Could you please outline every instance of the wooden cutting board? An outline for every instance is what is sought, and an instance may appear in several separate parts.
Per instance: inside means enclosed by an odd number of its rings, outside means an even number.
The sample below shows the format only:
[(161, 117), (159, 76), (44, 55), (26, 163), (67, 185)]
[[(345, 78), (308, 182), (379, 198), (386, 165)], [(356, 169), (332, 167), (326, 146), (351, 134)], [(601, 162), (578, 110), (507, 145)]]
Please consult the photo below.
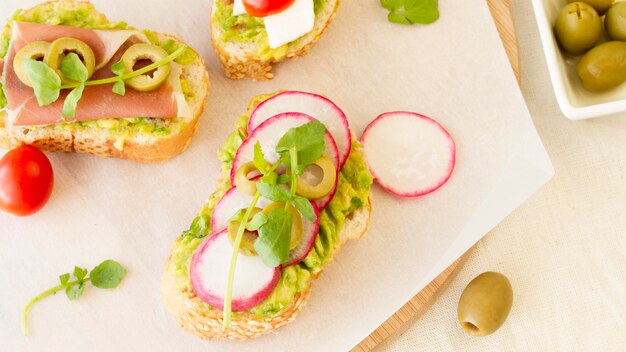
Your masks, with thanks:
[[(466, 253), (443, 272), (426, 287), (415, 296), (371, 334), (352, 350), (352, 352), (365, 352), (370, 351), (398, 331), (409, 321), (415, 318), (435, 300), (439, 291), (445, 286), (447, 282), (453, 278), (456, 271), (460, 267), (467, 255)], [(511, 12), (509, 0), (487, 0), (490, 9), (518, 83), (520, 79), (520, 72), (517, 42)]]

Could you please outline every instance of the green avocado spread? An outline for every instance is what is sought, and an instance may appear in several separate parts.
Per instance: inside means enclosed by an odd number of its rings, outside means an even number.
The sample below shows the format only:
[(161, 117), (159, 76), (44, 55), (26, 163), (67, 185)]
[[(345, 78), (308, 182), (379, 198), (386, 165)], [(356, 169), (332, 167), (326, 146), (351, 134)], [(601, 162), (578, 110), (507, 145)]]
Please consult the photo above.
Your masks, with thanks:
[[(296, 294), (306, 290), (312, 277), (319, 273), (323, 266), (333, 255), (339, 241), (338, 234), (346, 219), (355, 211), (368, 203), (372, 181), (372, 177), (368, 169), (359, 143), (353, 141), (351, 153), (340, 173), (337, 192), (327, 208), (320, 212), (320, 230), (314, 246), (306, 258), (298, 264), (285, 268), (277, 286), (273, 292), (264, 302), (248, 311), (259, 317), (273, 316), (291, 304)], [(231, 186), (229, 179), (222, 181), (189, 227), (175, 242), (171, 257), (171, 264), (168, 268), (168, 275), (174, 277), (179, 289), (193, 299), (200, 300), (193, 293), (189, 273), (189, 266), (193, 253), (205, 237), (210, 234), (211, 213), (216, 204), (222, 196)], [(246, 128), (249, 116), (244, 114), (236, 123), (236, 129), (228, 138), (219, 154), (224, 171), (230, 171), (236, 151), (246, 137)], [(268, 97), (261, 96), (250, 104), (254, 106)], [(208, 309), (213, 308), (205, 304)]]
[[(62, 25), (104, 30), (111, 30), (134, 29), (123, 22), (110, 22), (89, 3), (49, 2), (28, 10), (18, 10), (0, 33), (0, 60), (6, 56), (10, 44), (11, 32), (11, 25), (12, 21), (29, 22), (53, 25)], [(98, 120), (59, 124), (51, 126), (42, 126), (28, 127), (32, 129), (58, 128), (71, 130), (88, 129), (107, 130), (116, 140), (115, 147), (122, 150), (125, 139), (141, 135), (155, 137), (168, 136), (183, 129), (186, 123), (185, 121), (177, 120), (154, 119), (145, 117), (119, 119), (115, 118)], [(153, 44), (158, 45), (170, 53), (178, 49), (178, 44), (172, 40), (159, 41), (157, 34), (148, 30), (142, 31)], [(175, 61), (183, 65), (193, 62), (197, 54), (189, 50)], [(192, 97), (193, 93), (185, 80), (181, 78), (181, 86), (186, 97)], [(7, 103), (2, 84), (0, 82), (0, 110), (6, 107)], [(0, 113), (0, 127), (4, 127), (4, 114)]]
[[(233, 16), (233, 0), (216, 0), (214, 3), (216, 7), (213, 15), (215, 23), (218, 23), (222, 31), (220, 38), (223, 42), (246, 43), (255, 43), (255, 47), (260, 58), (264, 60), (278, 60), (284, 57), (291, 45), (297, 45), (299, 40), (286, 44), (274, 49), (270, 48), (268, 38), (263, 19), (246, 14), (237, 16)], [(324, 0), (314, 0), (314, 11), (317, 16), (323, 5)]]

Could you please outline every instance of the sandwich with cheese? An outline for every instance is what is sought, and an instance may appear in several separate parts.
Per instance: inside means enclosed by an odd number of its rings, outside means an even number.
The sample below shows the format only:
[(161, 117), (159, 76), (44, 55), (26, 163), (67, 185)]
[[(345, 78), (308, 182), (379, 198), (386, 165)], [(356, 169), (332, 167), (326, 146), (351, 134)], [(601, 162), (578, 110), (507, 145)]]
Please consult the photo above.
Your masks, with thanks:
[(273, 78), (272, 64), (288, 59), (295, 59), (307, 53), (311, 47), (321, 36), (333, 20), (339, 5), (339, 0), (280, 0), (270, 1), (248, 0), (214, 0), (211, 18), (211, 33), (213, 45), (228, 77), (235, 79), (250, 78), (257, 80), (267, 80)]

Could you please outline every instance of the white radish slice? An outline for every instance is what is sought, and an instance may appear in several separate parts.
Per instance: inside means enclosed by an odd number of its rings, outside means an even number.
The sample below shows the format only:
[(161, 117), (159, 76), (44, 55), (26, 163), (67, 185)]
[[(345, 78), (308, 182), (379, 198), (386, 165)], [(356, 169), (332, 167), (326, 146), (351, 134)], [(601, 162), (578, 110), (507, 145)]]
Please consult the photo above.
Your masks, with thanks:
[[(247, 208), (251, 205), (252, 198), (234, 187), (227, 191), (217, 204), (212, 215), (212, 228), (213, 232), (218, 232), (227, 228), (229, 221), (235, 213), (241, 209)], [(319, 210), (313, 201), (311, 201), (317, 220), (311, 221), (302, 216), (301, 218), (303, 231), (301, 241), (290, 253), (289, 258), (284, 266), (296, 264), (306, 257), (312, 248), (319, 231)], [(261, 197), (257, 203), (256, 207), (263, 208), (272, 203), (265, 198)]]
[[(234, 184), (234, 179), (238, 168), (247, 163), (253, 161), (254, 155), (254, 145), (259, 141), (266, 160), (271, 163), (275, 163), (279, 159), (279, 155), (275, 150), (278, 143), (285, 133), (292, 128), (298, 127), (314, 120), (312, 117), (302, 113), (289, 112), (277, 115), (265, 121), (254, 130), (242, 144), (239, 148), (234, 159), (231, 174), (231, 183)], [(332, 160), (337, 170), (340, 169), (339, 164), (337, 147), (331, 134), (327, 131), (325, 138), (325, 150), (324, 155)], [(327, 205), (328, 201), (323, 198), (315, 203), (317, 205)]]
[[(233, 251), (233, 244), (226, 230), (207, 236), (195, 251), (190, 264), (190, 276), (193, 290), (200, 299), (215, 308), (223, 310), (228, 275), (231, 258)], [(237, 260), (232, 291), (232, 311), (246, 311), (262, 303), (272, 292), (280, 279), (281, 267), (269, 268), (264, 264), (259, 256), (251, 256), (239, 255)]]
[[(216, 205), (213, 211), (211, 219), (212, 228), (212, 232), (217, 232), (226, 229), (230, 220), (239, 210), (248, 208), (254, 198), (240, 191), (235, 187), (233, 187), (225, 193)], [(264, 208), (272, 202), (265, 198), (261, 197), (257, 203), (256, 207), (260, 208)]]
[(433, 119), (416, 113), (408, 112), (389, 112), (379, 116), (367, 126), (361, 138), (368, 164), (376, 182), (389, 192), (402, 197), (417, 197), (433, 192), (447, 182), (451, 175), (455, 165), (456, 157), (456, 144), (446, 129)]
[(251, 114), (248, 124), (248, 134), (261, 124), (268, 119), (278, 114), (286, 112), (298, 112), (306, 114), (322, 122), (333, 137), (337, 145), (339, 156), (339, 165), (341, 170), (350, 153), (352, 137), (348, 121), (343, 111), (330, 100), (317, 94), (299, 91), (285, 91), (273, 96), (262, 102), (255, 108)]

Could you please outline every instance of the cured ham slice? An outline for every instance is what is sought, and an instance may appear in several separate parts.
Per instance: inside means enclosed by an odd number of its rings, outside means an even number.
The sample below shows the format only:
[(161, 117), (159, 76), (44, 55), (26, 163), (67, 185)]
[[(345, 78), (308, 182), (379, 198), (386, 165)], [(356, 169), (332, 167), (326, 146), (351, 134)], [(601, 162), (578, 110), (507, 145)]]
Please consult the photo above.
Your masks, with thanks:
[(73, 27), (49, 25), (21, 22), (14, 22), (10, 47), (4, 66), (4, 91), (8, 101), (7, 112), (9, 123), (16, 126), (47, 125), (65, 122), (84, 121), (106, 118), (131, 118), (138, 117), (165, 118), (188, 117), (189, 109), (181, 92), (179, 79), (181, 72), (180, 66), (173, 62), (169, 80), (159, 88), (149, 92), (139, 92), (127, 87), (125, 97), (112, 93), (112, 84), (86, 87), (80, 100), (73, 120), (62, 119), (61, 114), (64, 98), (70, 91), (63, 90), (59, 99), (50, 105), (42, 107), (38, 105), (33, 89), (23, 84), (13, 70), (13, 59), (18, 51), (27, 44), (34, 41), (46, 41), (51, 42), (62, 37), (70, 37), (81, 40), (91, 47), (96, 59), (96, 70), (91, 79), (100, 79), (114, 76), (109, 67), (119, 59), (125, 50), (135, 42), (149, 42), (142, 32), (130, 30), (95, 30)]

